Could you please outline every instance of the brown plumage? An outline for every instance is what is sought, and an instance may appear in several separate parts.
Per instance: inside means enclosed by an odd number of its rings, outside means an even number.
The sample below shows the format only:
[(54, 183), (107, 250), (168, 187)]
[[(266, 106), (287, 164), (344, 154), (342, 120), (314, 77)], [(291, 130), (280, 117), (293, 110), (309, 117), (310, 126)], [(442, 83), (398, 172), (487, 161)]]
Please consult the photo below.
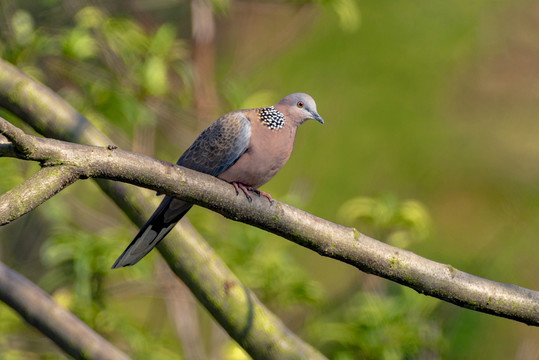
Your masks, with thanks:
[[(312, 119), (325, 123), (316, 110), (316, 105), (312, 97), (304, 93), (295, 93), (285, 97), (277, 104), (270, 107), (235, 111), (224, 115), (211, 124), (182, 155), (178, 161), (178, 165), (215, 176), (233, 184), (237, 192), (240, 188), (251, 202), (249, 191), (254, 191), (267, 197), (272, 202), (270, 194), (262, 192), (257, 189), (271, 179), (287, 162), (293, 149), (297, 129), (305, 120)], [(112, 268), (134, 265), (158, 243), (191, 208), (192, 204), (166, 196), (160, 205), (121, 256), (117, 259)]]

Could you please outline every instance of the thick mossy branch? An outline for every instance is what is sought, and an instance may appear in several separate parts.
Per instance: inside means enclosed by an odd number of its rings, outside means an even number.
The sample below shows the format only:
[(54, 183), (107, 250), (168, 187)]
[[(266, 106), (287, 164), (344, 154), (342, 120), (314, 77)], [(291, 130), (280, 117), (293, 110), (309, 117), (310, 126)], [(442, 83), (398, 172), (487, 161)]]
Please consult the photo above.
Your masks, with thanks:
[(393, 247), (364, 235), (353, 229), (339, 225), (279, 202), (270, 205), (265, 198), (254, 197), (252, 204), (244, 196), (237, 196), (231, 185), (214, 177), (130, 152), (85, 146), (51, 140), (41, 139), (32, 156), (36, 161), (42, 145), (46, 154), (59, 153), (58, 162), (78, 169), (83, 176), (104, 178), (143, 186), (216, 211), (229, 218), (250, 224), (282, 236), (321, 254), (350, 264), (363, 271), (380, 276), (410, 287), (421, 293), (479, 311), (509, 318), (533, 325), (539, 325), (539, 292), (512, 285), (504, 284), (467, 274), (452, 267), (423, 258), (411, 252)]
[[(215, 178), (153, 159), (119, 150), (91, 147), (83, 149), (77, 145), (44, 140), (37, 140), (49, 157), (44, 161), (48, 166), (57, 164), (77, 168), (79, 176), (93, 176), (119, 180), (161, 191), (214, 210), (230, 218), (252, 224), (290, 239), (321, 254), (349, 263), (364, 271), (387, 278), (410, 287), (420, 292), (472, 309), (509, 318), (533, 325), (539, 325), (539, 292), (483, 279), (374, 240), (352, 229), (338, 225), (278, 202), (270, 207), (265, 199), (256, 198), (251, 205), (242, 197), (236, 197), (232, 186)], [(227, 331), (253, 358), (277, 359), (324, 358), (321, 354), (295, 336), (272, 314), (255, 297), (234, 275), (194, 230), (180, 223), (158, 247), (172, 269), (190, 288), (193, 293)], [(11, 65), (0, 60), (0, 105), (18, 115), (43, 135), (70, 141), (105, 146), (112, 143), (68, 104), (47, 88), (28, 77)], [(148, 198), (119, 182), (96, 179), (98, 184), (136, 225), (141, 226), (155, 208), (155, 197)], [(15, 152), (7, 146), (1, 152), (11, 157)], [(68, 151), (57, 151), (59, 146), (65, 146)], [(87, 161), (98, 167), (89, 169)]]
[[(323, 355), (288, 330), (281, 321), (259, 302), (254, 294), (242, 284), (193, 228), (189, 228), (187, 219), (183, 219), (158, 247), (174, 273), (188, 285), (193, 293), (215, 318), (219, 323), (253, 358), (276, 359), (324, 359)], [(0, 105), (18, 115), (42, 135), (64, 140), (99, 146), (106, 146), (114, 143), (88, 122), (85, 118), (51, 90), (27, 76), (7, 62), (0, 60)], [(142, 226), (155, 209), (158, 199), (120, 182), (95, 179), (98, 185), (137, 226)], [(233, 283), (236, 287), (244, 289), (242, 293), (224, 291)], [(186, 260), (200, 257), (205, 260), (198, 264)], [(211, 262), (213, 266), (203, 266), (207, 262)], [(244, 317), (245, 311), (253, 316)]]
[(10, 269), (0, 261), (0, 299), (18, 312), (21, 317), (44, 333), (73, 358), (78, 359), (129, 360), (128, 356), (116, 348), (67, 310), (58, 304), (47, 294), (27, 279)]

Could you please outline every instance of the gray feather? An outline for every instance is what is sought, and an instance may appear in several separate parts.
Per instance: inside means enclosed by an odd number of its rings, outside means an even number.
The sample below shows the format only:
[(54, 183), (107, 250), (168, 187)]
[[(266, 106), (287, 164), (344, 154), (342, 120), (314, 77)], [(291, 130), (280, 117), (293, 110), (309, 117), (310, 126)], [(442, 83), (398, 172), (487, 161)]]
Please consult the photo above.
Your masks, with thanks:
[(194, 170), (216, 176), (223, 172), (235, 163), (247, 149), (250, 140), (251, 130), (251, 126), (249, 121), (241, 111), (237, 111), (225, 115), (213, 122), (207, 129), (203, 131), (195, 141), (184, 153), (177, 162), (177, 164)]
[[(224, 115), (209, 126), (181, 156), (177, 164), (194, 170), (216, 176), (223, 172), (235, 163), (247, 149), (251, 136), (250, 123), (243, 113), (238, 111)], [(112, 268), (134, 265), (155, 247), (190, 209), (192, 204), (166, 196), (152, 216), (142, 228), (131, 243), (113, 265)]]

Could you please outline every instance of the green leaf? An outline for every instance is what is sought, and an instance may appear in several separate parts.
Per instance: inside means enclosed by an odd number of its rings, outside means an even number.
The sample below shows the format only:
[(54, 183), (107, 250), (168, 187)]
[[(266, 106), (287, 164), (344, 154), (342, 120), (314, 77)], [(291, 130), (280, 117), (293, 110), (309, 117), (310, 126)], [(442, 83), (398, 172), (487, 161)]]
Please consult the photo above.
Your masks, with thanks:
[(123, 59), (127, 66), (134, 66), (139, 62), (141, 57), (147, 54), (149, 43), (149, 38), (138, 24), (130, 20), (123, 19), (109, 18), (105, 23), (102, 29), (104, 35), (107, 40), (109, 47), (119, 56)]
[(143, 76), (144, 86), (148, 93), (151, 95), (157, 96), (165, 94), (168, 90), (167, 67), (165, 62), (163, 58), (158, 56), (153, 56), (148, 59), (144, 65), (143, 72)]
[(97, 45), (95, 40), (88, 30), (81, 28), (75, 28), (71, 31), (70, 31), (64, 39), (63, 46), (65, 55), (73, 58), (82, 60), (95, 57), (97, 53)]
[(166, 58), (172, 47), (175, 41), (176, 34), (176, 30), (174, 26), (170, 24), (164, 24), (156, 32), (151, 40), (150, 46), (148, 52), (153, 55), (160, 56), (158, 57)]
[(338, 217), (343, 223), (354, 224), (358, 223), (365, 224), (369, 224), (373, 226), (373, 231), (380, 237), (385, 237), (387, 242), (395, 246), (405, 248), (409, 246), (412, 242), (425, 240), (431, 234), (432, 223), (429, 213), (425, 206), (419, 202), (414, 200), (399, 201), (395, 196), (388, 195), (377, 197), (358, 197), (345, 202), (338, 211)]
[(34, 40), (34, 22), (32, 16), (27, 12), (23, 10), (17, 10), (13, 16), (11, 20), (11, 24), (15, 37), (16, 42), (20, 45), (27, 45)]
[(98, 28), (105, 22), (106, 16), (104, 12), (98, 8), (91, 6), (86, 6), (75, 15), (75, 19), (80, 27), (85, 28)]
[(355, 31), (359, 28), (361, 20), (361, 16), (359, 8), (355, 0), (336, 0), (332, 2), (332, 5), (339, 18), (340, 24), (343, 30), (351, 32)]

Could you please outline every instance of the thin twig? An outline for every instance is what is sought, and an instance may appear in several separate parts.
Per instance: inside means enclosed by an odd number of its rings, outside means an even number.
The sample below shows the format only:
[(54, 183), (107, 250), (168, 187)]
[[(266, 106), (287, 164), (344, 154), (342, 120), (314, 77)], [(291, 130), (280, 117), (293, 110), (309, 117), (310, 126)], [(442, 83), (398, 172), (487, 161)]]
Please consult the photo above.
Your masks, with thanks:
[(34, 145), (34, 137), (28, 136), (20, 129), (10, 123), (6, 120), (0, 122), (0, 134), (2, 135), (9, 141), (14, 145), (15, 150), (22, 154), (27, 155), (31, 153), (33, 149)]

